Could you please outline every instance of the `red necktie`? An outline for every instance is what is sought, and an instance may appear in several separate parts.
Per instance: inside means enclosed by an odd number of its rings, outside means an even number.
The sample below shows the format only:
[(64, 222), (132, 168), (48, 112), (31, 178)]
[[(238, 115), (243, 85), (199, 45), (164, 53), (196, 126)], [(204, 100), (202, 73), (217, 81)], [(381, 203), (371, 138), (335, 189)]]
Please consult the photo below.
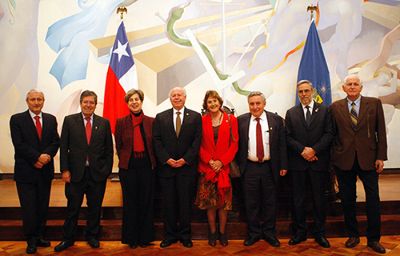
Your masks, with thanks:
[(256, 141), (257, 157), (259, 162), (262, 162), (264, 159), (264, 151), (263, 142), (262, 131), (260, 122), (260, 118), (256, 118), (257, 123), (256, 128)]
[(42, 134), (42, 126), (40, 122), (40, 116), (35, 116), (34, 119), (35, 119), (35, 123), (37, 132), (39, 139), (40, 140), (41, 140)]
[(91, 118), (89, 117), (85, 117), (86, 123), (86, 133), (87, 143), (90, 144), (91, 137), (92, 131)]

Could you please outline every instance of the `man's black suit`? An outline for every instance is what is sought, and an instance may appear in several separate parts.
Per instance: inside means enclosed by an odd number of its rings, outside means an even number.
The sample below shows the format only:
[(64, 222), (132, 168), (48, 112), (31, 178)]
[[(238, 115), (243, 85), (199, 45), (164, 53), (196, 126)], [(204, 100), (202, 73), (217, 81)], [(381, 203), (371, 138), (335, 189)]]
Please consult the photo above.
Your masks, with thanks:
[[(155, 118), (153, 129), (153, 137), (154, 151), (159, 162), (160, 166), (158, 173), (163, 199), (165, 235), (165, 239), (170, 240), (186, 240), (191, 239), (190, 217), (195, 185), (195, 179), (197, 172), (198, 153), (201, 141), (202, 127), (201, 115), (195, 111), (185, 108), (181, 129), (178, 138), (176, 135), (173, 118), (173, 108), (158, 114)], [(187, 163), (179, 168), (173, 168), (166, 163), (169, 158), (177, 160), (183, 158)], [(179, 222), (179, 227), (176, 223)]]
[[(18, 194), (22, 210), (24, 233), (28, 240), (42, 237), (44, 234), (48, 208), (49, 203), (51, 182), (54, 175), (54, 167), (53, 158), (57, 153), (59, 145), (59, 136), (57, 130), (57, 123), (56, 119), (53, 115), (42, 113), (42, 140), (39, 139), (34, 122), (28, 110), (24, 112), (13, 115), (10, 120), (10, 127), (12, 140), (15, 151), (14, 159), (15, 158), (14, 176), (17, 186)], [(41, 154), (47, 154), (51, 156), (51, 161), (39, 169), (34, 166)]]
[[(265, 111), (267, 117), (269, 130), (270, 160), (266, 163), (260, 164), (252, 162), (248, 160), (249, 126), (250, 126), (251, 114), (247, 113), (238, 117), (239, 140), (239, 148), (236, 156), (243, 178), (243, 188), (248, 227), (248, 236), (252, 239), (258, 239), (263, 236), (268, 237), (275, 236), (276, 231), (275, 227), (276, 217), (276, 194), (278, 182), (280, 175), (280, 170), (287, 170), (287, 163), (285, 130), (283, 120), (279, 115)], [(263, 225), (261, 226), (258, 217), (260, 208), (264, 210)], [(256, 189), (259, 185), (261, 179), (263, 184), (260, 189)]]
[[(306, 123), (304, 112), (301, 104), (293, 107), (287, 111), (285, 121), (287, 137), (289, 170), (289, 174), (292, 178), (294, 210), (294, 218), (295, 230), (298, 237), (306, 237), (306, 225), (305, 200), (307, 187), (306, 180), (310, 181), (314, 207), (314, 227), (313, 234), (317, 237), (324, 236), (325, 210), (325, 202), (324, 193), (329, 175), (330, 146), (333, 138), (333, 132), (331, 116), (326, 106), (314, 102), (310, 125)], [(318, 160), (310, 162), (304, 159), (301, 155), (305, 147), (311, 147), (316, 153)]]
[(85, 236), (88, 239), (97, 237), (99, 231), (101, 206), (103, 199), (105, 190), (106, 180), (112, 170), (113, 158), (113, 147), (111, 131), (109, 121), (101, 117), (94, 114), (93, 117), (92, 130), (90, 144), (87, 143), (84, 122), (82, 113), (78, 113), (65, 117), (61, 134), (60, 159), (61, 171), (69, 171), (71, 175), (71, 182), (66, 184), (65, 193), (68, 200), (68, 214), (64, 226), (64, 240), (68, 240), (73, 241), (76, 229), (78, 217), (84, 194), (86, 194), (88, 208), (87, 223)]

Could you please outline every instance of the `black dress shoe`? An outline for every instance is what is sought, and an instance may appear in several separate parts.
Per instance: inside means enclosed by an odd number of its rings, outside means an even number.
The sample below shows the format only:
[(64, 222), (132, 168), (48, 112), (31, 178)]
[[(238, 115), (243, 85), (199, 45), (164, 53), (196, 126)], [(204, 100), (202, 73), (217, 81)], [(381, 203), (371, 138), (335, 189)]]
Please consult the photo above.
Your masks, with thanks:
[(145, 242), (147, 243), (141, 243), (138, 245), (142, 248), (144, 248), (154, 245), (154, 244), (150, 242)]
[(303, 236), (295, 236), (291, 238), (288, 243), (290, 245), (295, 245), (307, 240), (307, 237)]
[(349, 237), (345, 243), (345, 247), (350, 248), (352, 248), (356, 246), (360, 243), (360, 241), (359, 237)]
[(190, 239), (186, 239), (181, 241), (184, 247), (189, 248), (193, 247), (193, 244), (191, 240)]
[(129, 246), (131, 249), (136, 249), (137, 248), (137, 244), (135, 243), (130, 243)]
[(98, 248), (100, 247), (100, 243), (98, 239), (97, 241), (97, 239), (92, 237), (92, 238), (87, 239), (87, 243), (91, 246), (90, 247), (94, 248)]
[(261, 238), (251, 237), (249, 238), (247, 238), (244, 242), (244, 246), (250, 246), (259, 241), (260, 239)]
[(315, 240), (321, 247), (326, 248), (330, 248), (330, 244), (328, 240), (323, 236), (317, 236), (315, 239)]
[(380, 241), (370, 241), (372, 242), (368, 242), (367, 245), (369, 247), (376, 252), (379, 253), (383, 254), (387, 252), (386, 251), (384, 247), (378, 242)]
[(37, 249), (36, 245), (35, 243), (31, 243), (29, 241), (26, 249), (26, 253), (28, 254), (32, 254), (36, 253)]
[(160, 244), (160, 247), (163, 248), (169, 247), (171, 245), (177, 242), (177, 240), (175, 239), (164, 239), (166, 240), (162, 240)]
[(55, 245), (54, 251), (56, 252), (60, 252), (64, 250), (73, 245), (74, 245), (74, 242), (69, 240), (63, 240), (65, 241), (61, 241), (56, 247)]
[(279, 247), (280, 245), (280, 243), (278, 239), (274, 236), (265, 236), (264, 240), (272, 246), (275, 247)]
[(38, 238), (36, 242), (36, 246), (39, 247), (50, 247), (51, 245), (50, 241), (45, 240), (41, 238)]

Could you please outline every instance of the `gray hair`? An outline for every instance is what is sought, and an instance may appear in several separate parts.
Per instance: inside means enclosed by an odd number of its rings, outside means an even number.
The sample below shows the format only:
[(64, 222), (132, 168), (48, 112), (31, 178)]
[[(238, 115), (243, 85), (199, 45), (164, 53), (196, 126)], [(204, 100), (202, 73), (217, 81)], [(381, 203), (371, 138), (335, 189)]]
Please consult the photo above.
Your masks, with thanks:
[(185, 97), (186, 95), (186, 91), (184, 87), (178, 87), (180, 86), (172, 88), (169, 92), (169, 96), (171, 96), (172, 92), (176, 90), (182, 91)]
[(360, 78), (357, 74), (350, 74), (346, 76), (343, 81), (343, 84), (346, 84), (349, 79), (354, 78), (358, 79), (360, 81), (360, 85), (362, 85), (362, 82)]
[(306, 83), (310, 85), (312, 87), (313, 87), (312, 83), (308, 80), (301, 80), (297, 82), (297, 87), (301, 85), (302, 84)]
[(37, 89), (32, 89), (28, 91), (26, 95), (26, 100), (28, 100), (30, 94), (34, 93), (38, 93), (42, 95), (42, 96), (44, 100), (44, 93), (41, 91)]
[(266, 98), (264, 94), (262, 92), (258, 91), (254, 91), (250, 92), (250, 93), (247, 98), (248, 100), (248, 102), (251, 97), (260, 96), (262, 97), (264, 103), (266, 103)]

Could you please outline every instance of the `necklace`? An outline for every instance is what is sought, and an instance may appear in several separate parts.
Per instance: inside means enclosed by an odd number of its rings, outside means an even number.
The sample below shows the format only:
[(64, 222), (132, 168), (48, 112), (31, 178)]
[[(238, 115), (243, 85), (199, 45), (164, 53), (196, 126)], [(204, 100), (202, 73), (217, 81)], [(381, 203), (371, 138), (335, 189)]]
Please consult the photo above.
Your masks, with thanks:
[(222, 116), (223, 116), (221, 112), (219, 112), (219, 116), (217, 118), (213, 118), (212, 116), (212, 126), (215, 127), (219, 126), (220, 125), (222, 120)]

